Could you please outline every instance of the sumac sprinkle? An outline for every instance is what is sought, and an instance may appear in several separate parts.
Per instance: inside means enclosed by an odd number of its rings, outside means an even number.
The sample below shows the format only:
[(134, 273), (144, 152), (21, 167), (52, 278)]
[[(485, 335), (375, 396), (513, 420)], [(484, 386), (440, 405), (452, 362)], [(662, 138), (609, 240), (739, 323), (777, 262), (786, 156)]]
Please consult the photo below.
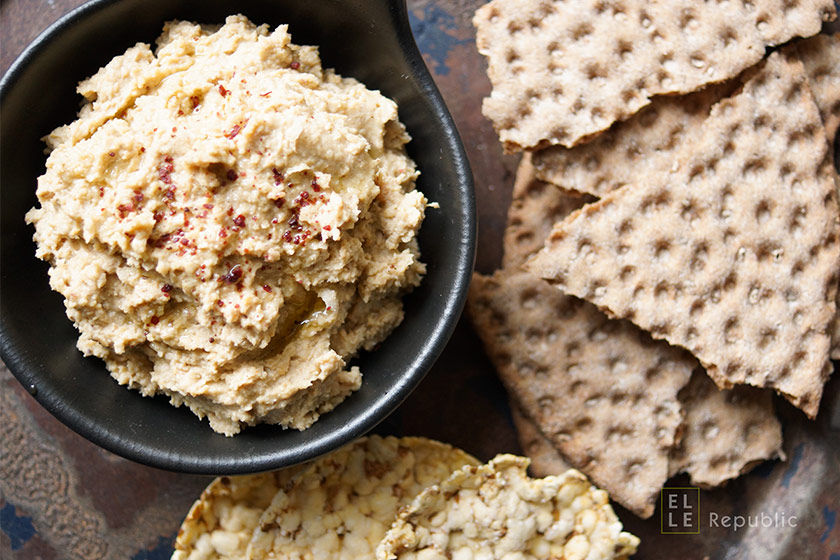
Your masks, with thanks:
[(153, 315), (150, 319), (150, 323), (153, 325), (157, 325), (159, 322), (159, 317), (155, 315)]
[(134, 208), (133, 204), (121, 204), (117, 206), (118, 213), (119, 211), (120, 218), (124, 218), (125, 217), (127, 213), (131, 212), (135, 209)]
[(173, 288), (174, 287), (167, 283), (166, 283), (161, 287), (161, 291), (165, 293), (169, 293)]
[(161, 221), (162, 221), (163, 217), (164, 217), (162, 213), (158, 211), (159, 212), (154, 212), (153, 217), (154, 221), (157, 223)]
[(214, 205), (209, 203), (205, 203), (204, 205), (203, 203), (203, 208), (210, 210), (214, 208)]
[(321, 188), (319, 184), (314, 180), (313, 179), (311, 186), (314, 192), (320, 192), (321, 190)]
[(135, 190), (133, 196), (134, 201), (138, 202), (138, 203), (143, 201), (144, 200), (144, 196), (142, 192)]
[(227, 179), (232, 182), (236, 180), (238, 176), (236, 172), (232, 169), (229, 169), (226, 174)]
[(285, 199), (283, 198), (278, 198), (273, 201), (275, 206), (279, 209), (283, 207), (285, 203)]
[(323, 230), (328, 231), (332, 230), (331, 229), (331, 225), (328, 224), (323, 226)]
[(262, 287), (265, 292), (271, 293), (272, 291), (272, 290), (271, 286), (267, 285), (263, 285)]
[(115, 152), (111, 151), (108, 155), (111, 157), (114, 157), (116, 155)]
[(290, 68), (294, 70), (295, 70), (299, 69), (300, 65), (301, 64), (297, 61), (293, 61), (292, 63), (291, 61)]
[(284, 175), (275, 167), (272, 171), (274, 177), (275, 185), (280, 185), (284, 179)]
[(232, 267), (227, 273), (221, 276), (221, 280), (228, 284), (234, 284), (238, 283), (241, 278), (243, 273), (241, 266), (237, 264)]
[(192, 106), (192, 109), (194, 109), (199, 105), (200, 101), (199, 97), (197, 96), (192, 96), (189, 98)]
[(246, 219), (244, 215), (240, 214), (233, 219), (234, 224), (240, 228), (245, 227)]
[(225, 137), (232, 140), (232, 139), (236, 137), (241, 130), (241, 128), (242, 128), (240, 124), (235, 124), (229, 132), (225, 134)]
[(225, 97), (228, 95), (229, 91), (224, 86), (220, 84), (219, 87), (219, 91), (222, 96)]
[(168, 199), (169, 200), (173, 200), (175, 197), (175, 188), (173, 187), (169, 187), (163, 194), (164, 198)]
[(293, 214), (288, 220), (288, 224), (292, 229), (299, 230), (301, 229), (301, 227), (298, 216), (297, 214)]

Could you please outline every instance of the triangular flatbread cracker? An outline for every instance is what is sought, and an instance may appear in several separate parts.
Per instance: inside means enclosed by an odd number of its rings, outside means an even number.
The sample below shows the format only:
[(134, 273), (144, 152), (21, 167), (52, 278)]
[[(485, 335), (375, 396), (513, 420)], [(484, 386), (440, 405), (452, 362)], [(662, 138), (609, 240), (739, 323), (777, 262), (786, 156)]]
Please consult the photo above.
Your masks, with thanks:
[(691, 350), (721, 388), (743, 383), (774, 388), (813, 418), (817, 413), (824, 383), (830, 373), (828, 328), (834, 315), (840, 252), (836, 190), (824, 129), (800, 61), (774, 52), (745, 84), (740, 93), (715, 105), (698, 142), (682, 153), (674, 173), (650, 178), (648, 184), (626, 186), (577, 212), (555, 227), (543, 250), (530, 260), (527, 268), (569, 293), (591, 301), (612, 315), (629, 319), (658, 337)]
[(478, 9), (473, 21), (476, 28), (478, 50), (488, 58), (488, 75), (494, 88), (483, 104), (483, 113), (492, 121), (507, 152), (553, 145), (574, 146), (644, 108), (655, 95), (693, 92), (706, 84), (723, 82), (763, 59), (766, 47), (782, 44), (795, 37), (816, 35), (825, 21), (836, 17), (833, 0), (714, 2), (611, 0), (494, 0)]

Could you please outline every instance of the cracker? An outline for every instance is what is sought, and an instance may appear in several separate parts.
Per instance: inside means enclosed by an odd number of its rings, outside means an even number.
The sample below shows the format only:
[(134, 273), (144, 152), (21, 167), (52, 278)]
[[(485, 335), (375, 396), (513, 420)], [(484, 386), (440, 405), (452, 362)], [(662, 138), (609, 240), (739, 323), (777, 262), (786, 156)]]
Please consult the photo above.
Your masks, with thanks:
[(402, 438), (371, 436), (362, 439), (316, 461), (296, 478), (292, 485), (277, 492), (262, 517), (248, 550), (248, 559), (257, 560), (271, 558), (322, 559), (339, 558), (356, 559), (373, 558), (374, 550), (399, 511), (426, 487), (446, 479), (453, 472), (464, 465), (477, 465), (478, 461), (464, 452), (448, 445), (423, 438)]
[(563, 192), (552, 185), (537, 178), (530, 153), (524, 153), (517, 169), (512, 194), (513, 198), (507, 214), (507, 226), (504, 233), (503, 246), (503, 266), (509, 268), (522, 265), (530, 255), (542, 248), (544, 241), (548, 236), (554, 223), (560, 220), (586, 203), (593, 202), (594, 198), (590, 196), (575, 196), (567, 192)]
[(668, 458), (684, 416), (676, 395), (688, 382), (696, 361), (684, 352), (657, 341), (627, 321), (611, 320), (591, 304), (561, 293), (546, 282), (520, 269), (502, 269), (488, 277), (475, 273), (468, 297), (468, 313), (507, 390), (519, 403), (573, 467), (583, 470), (598, 486), (607, 490), (615, 500), (642, 517), (651, 516), (660, 489), (668, 477)]
[(303, 469), (302, 465), (271, 472), (251, 475), (216, 477), (193, 505), (179, 529), (175, 544), (172, 560), (237, 560), (245, 557), (247, 546), (263, 512), (270, 503), (277, 490), (289, 483), (294, 476)]
[[(840, 125), (840, 32), (830, 35), (819, 35), (809, 39), (797, 42), (793, 47), (805, 65), (806, 73), (824, 124), (829, 142), (834, 143), (837, 130)], [(840, 314), (836, 314), (832, 330), (832, 339), (831, 358), (840, 360)], [(840, 189), (840, 179), (835, 171), (834, 177)]]
[(581, 473), (571, 470), (559, 476), (533, 480), (526, 475), (527, 459), (510, 455), (499, 455), (486, 465), (460, 469), (439, 485), (425, 489), (394, 523), (375, 553), (377, 560), (443, 558), (515, 558), (523, 560), (546, 558), (580, 559), (587, 558), (626, 558), (636, 551), (640, 539), (625, 531), (609, 503), (607, 492), (593, 487)]
[(809, 79), (809, 83), (826, 129), (826, 134), (830, 142), (834, 142), (837, 130), (840, 125), (840, 32), (829, 35), (821, 34), (809, 39), (798, 41), (795, 45), (796, 51), (803, 62)]
[(811, 417), (816, 416), (824, 382), (830, 374), (828, 325), (834, 315), (838, 264), (838, 209), (831, 161), (824, 130), (800, 61), (773, 52), (738, 93), (714, 106), (699, 141), (681, 153), (676, 170), (665, 177), (650, 177), (647, 184), (621, 188), (556, 225), (544, 248), (527, 263), (529, 269), (569, 293), (591, 301), (614, 316), (630, 319), (657, 337), (689, 349), (721, 388), (741, 383), (774, 388)]
[(601, 197), (625, 185), (638, 183), (648, 177), (669, 172), (673, 167), (675, 155), (699, 135), (713, 105), (734, 90), (740, 83), (736, 80), (730, 80), (724, 84), (714, 85), (700, 91), (683, 96), (667, 96), (655, 98), (650, 104), (624, 122), (617, 123), (590, 142), (571, 148), (555, 146), (533, 153), (533, 161), (536, 177), (569, 190)]
[(539, 477), (561, 474), (571, 467), (547, 437), (543, 434), (535, 423), (523, 413), (520, 406), (515, 400), (511, 398), (510, 405), (512, 418), (517, 434), (518, 440), (525, 454), (530, 460), (529, 472), (534, 476)]
[[(672, 168), (675, 156), (686, 144), (693, 143), (702, 133), (703, 125), (713, 105), (732, 93), (742, 82), (737, 79), (686, 95), (657, 97), (646, 107), (625, 121), (617, 123), (590, 142), (571, 148), (555, 146), (533, 153), (533, 164), (537, 178), (569, 190), (601, 197), (624, 185), (644, 182), (645, 178), (669, 172)], [(802, 59), (829, 140), (833, 141), (840, 119), (840, 55), (840, 34), (816, 36), (784, 47)]]
[(672, 459), (672, 473), (686, 472), (690, 475), (692, 485), (707, 487), (717, 486), (746, 472), (764, 460), (783, 457), (781, 426), (774, 412), (771, 392), (740, 385), (730, 390), (719, 390), (708, 376), (698, 370), (680, 394), (680, 400), (684, 403), (686, 411), (686, 428), (681, 442)]
[(493, 0), (477, 10), (474, 18), (479, 52), (487, 57), (492, 92), (484, 101), (482, 111), (492, 122), (507, 152), (559, 144), (569, 148), (608, 128), (615, 121), (623, 120), (646, 106), (654, 95), (692, 92), (707, 84), (725, 81), (761, 60), (768, 46), (781, 44), (796, 36), (810, 36), (819, 32), (823, 22), (836, 17), (833, 0), (753, 0), (749, 2), (710, 2), (622, 0), (585, 0), (574, 2), (559, 0)]

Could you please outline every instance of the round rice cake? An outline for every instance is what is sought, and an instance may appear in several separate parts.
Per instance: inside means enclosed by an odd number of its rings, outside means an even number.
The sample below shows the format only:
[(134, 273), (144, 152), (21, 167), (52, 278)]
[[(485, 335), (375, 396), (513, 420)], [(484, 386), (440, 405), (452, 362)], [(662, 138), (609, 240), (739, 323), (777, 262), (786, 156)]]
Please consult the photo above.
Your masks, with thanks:
[(300, 560), (317, 559), (373, 559), (375, 550), (401, 508), (408, 505), (425, 488), (446, 479), (456, 470), (467, 465), (477, 465), (478, 461), (460, 449), (429, 439), (414, 437), (403, 438), (371, 436), (357, 441), (314, 462), (286, 488), (280, 488), (263, 514), (248, 549), (248, 559), (263, 560), (279, 558)]
[(279, 488), (284, 487), (306, 465), (301, 465), (276, 471), (251, 475), (217, 477), (207, 487), (193, 505), (179, 529), (171, 560), (237, 560), (245, 557), (247, 546), (263, 512)]
[(526, 474), (529, 459), (506, 454), (498, 456), (489, 463), (478, 467), (465, 467), (437, 486), (430, 487), (418, 496), (410, 506), (401, 512), (376, 551), (376, 560), (479, 560), (514, 558), (518, 560), (551, 558), (568, 560), (623, 559), (634, 553), (640, 540), (622, 529), (622, 525), (609, 504), (607, 492), (595, 488), (579, 471), (569, 470), (561, 475), (534, 480)]

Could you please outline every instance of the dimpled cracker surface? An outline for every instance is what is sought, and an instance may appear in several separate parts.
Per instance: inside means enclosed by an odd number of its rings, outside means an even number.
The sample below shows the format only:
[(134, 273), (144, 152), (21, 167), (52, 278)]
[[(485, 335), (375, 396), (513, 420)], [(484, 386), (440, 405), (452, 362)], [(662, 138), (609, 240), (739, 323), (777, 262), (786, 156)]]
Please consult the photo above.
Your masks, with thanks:
[(277, 492), (272, 502), (263, 514), (248, 550), (248, 558), (258, 560), (278, 558), (289, 559), (356, 559), (373, 558), (375, 548), (396, 516), (399, 509), (407, 504), (426, 487), (446, 479), (452, 472), (465, 465), (475, 465), (479, 462), (464, 452), (445, 444), (422, 438), (402, 438), (372, 436), (362, 439), (316, 461), (296, 478), (292, 485)]
[(609, 504), (607, 493), (593, 487), (581, 473), (571, 470), (562, 475), (533, 480), (526, 474), (527, 458), (500, 454), (488, 464), (460, 469), (440, 484), (426, 489), (399, 516), (377, 549), (376, 558), (382, 560), (493, 558), (590, 560), (626, 558), (635, 552), (640, 539), (626, 532)]
[(518, 440), (525, 454), (530, 460), (529, 472), (536, 477), (542, 477), (560, 474), (571, 468), (562, 455), (553, 445), (549, 439), (542, 433), (537, 425), (521, 411), (521, 406), (512, 399), (510, 405), (512, 418), (517, 434)]
[(574, 196), (536, 178), (531, 153), (524, 153), (516, 172), (511, 204), (508, 210), (507, 223), (503, 240), (503, 268), (517, 267), (524, 263), (531, 254), (539, 250), (550, 233), (554, 223), (560, 220), (586, 203), (593, 202), (594, 198), (590, 196)]
[(709, 374), (721, 388), (737, 383), (773, 387), (812, 418), (816, 415), (824, 383), (830, 371), (828, 326), (834, 315), (838, 264), (838, 206), (824, 129), (806, 81), (802, 63), (773, 52), (738, 94), (715, 105), (698, 142), (682, 154), (678, 168), (671, 176), (650, 178), (648, 184), (621, 188), (556, 225), (544, 248), (527, 263), (530, 270), (570, 293), (586, 299), (618, 317), (628, 318), (658, 337), (689, 349), (704, 365)]
[(696, 138), (712, 106), (735, 88), (740, 82), (731, 80), (723, 84), (710, 86), (706, 89), (683, 96), (669, 96), (657, 97), (646, 107), (625, 121), (616, 124), (590, 142), (571, 148), (556, 145), (533, 153), (533, 164), (538, 178), (569, 190), (601, 197), (622, 186), (636, 183), (655, 174), (671, 171), (675, 156), (684, 145)]
[(810, 86), (824, 123), (829, 141), (833, 142), (840, 122), (840, 32), (829, 35), (821, 34), (806, 40), (799, 41), (795, 44), (796, 52), (804, 63)]
[(748, 471), (762, 461), (778, 457), (783, 459), (781, 426), (773, 410), (772, 395), (769, 391), (746, 386), (739, 386), (729, 390), (719, 390), (708, 376), (699, 371), (693, 375), (689, 384), (679, 395), (686, 408), (686, 427), (680, 446), (675, 450), (672, 462), (672, 473), (686, 472), (691, 476), (691, 484), (706, 487), (717, 486)]
[(836, 17), (833, 0), (767, 0), (708, 2), (681, 0), (646, 1), (642, 0), (494, 0), (478, 9), (474, 17), (478, 50), (487, 57), (492, 93), (484, 101), (483, 112), (492, 122), (507, 152), (559, 144), (569, 148), (608, 128), (614, 121), (623, 120), (647, 105), (654, 95), (691, 92), (709, 83), (723, 82), (761, 60), (767, 46), (782, 44), (795, 36), (810, 36), (819, 32), (823, 22)]
[(615, 500), (642, 517), (651, 516), (660, 489), (669, 476), (668, 457), (684, 418), (676, 395), (688, 382), (696, 361), (684, 352), (657, 341), (627, 321), (612, 320), (589, 303), (565, 295), (529, 272), (515, 269), (501, 269), (489, 277), (475, 273), (468, 298), (468, 312), (505, 387), (573, 467), (583, 470), (598, 486), (606, 489)]
[(237, 560), (245, 557), (247, 546), (263, 512), (270, 503), (277, 490), (289, 483), (293, 476), (302, 470), (302, 465), (281, 470), (251, 475), (218, 477), (212, 481), (192, 507), (179, 530), (171, 560)]

